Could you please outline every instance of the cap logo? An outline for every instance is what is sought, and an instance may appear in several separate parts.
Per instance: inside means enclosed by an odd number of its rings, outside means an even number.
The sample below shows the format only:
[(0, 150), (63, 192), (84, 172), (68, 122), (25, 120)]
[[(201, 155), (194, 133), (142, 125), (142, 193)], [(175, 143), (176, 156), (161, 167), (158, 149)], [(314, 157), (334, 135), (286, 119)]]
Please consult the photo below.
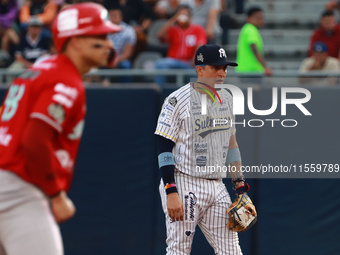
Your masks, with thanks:
[(224, 58), (222, 57), (227, 58), (225, 50), (222, 48), (219, 49), (220, 57), (220, 58)]
[(204, 58), (202, 53), (201, 52), (198, 56), (197, 54), (197, 61), (199, 61), (204, 62)]
[(100, 16), (102, 20), (107, 21), (105, 20), (109, 20), (109, 15), (107, 10), (105, 9), (104, 8), (101, 12)]
[(78, 28), (78, 10), (76, 9), (70, 9), (61, 12), (58, 17), (57, 24), (57, 28), (60, 32), (72, 30)]
[(323, 50), (322, 46), (318, 45), (317, 45), (315, 49), (317, 50), (315, 51), (322, 51)]

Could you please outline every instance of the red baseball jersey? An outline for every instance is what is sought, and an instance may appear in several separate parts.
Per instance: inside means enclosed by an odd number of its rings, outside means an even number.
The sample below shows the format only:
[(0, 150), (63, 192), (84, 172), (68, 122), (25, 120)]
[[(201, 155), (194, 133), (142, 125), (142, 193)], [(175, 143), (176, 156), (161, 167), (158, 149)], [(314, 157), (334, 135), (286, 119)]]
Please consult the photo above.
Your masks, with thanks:
[[(49, 58), (41, 62), (32, 68), (27, 70), (19, 77), (13, 81), (7, 92), (0, 118), (0, 169), (12, 171), (23, 179), (38, 186), (48, 194), (49, 192), (47, 184), (40, 180), (40, 183), (36, 183), (31, 179), (26, 167), (27, 159), (23, 150), (20, 145), (23, 129), (30, 118), (34, 118), (43, 121), (52, 127), (57, 131), (57, 135), (53, 141), (52, 162), (55, 175), (55, 179), (59, 188), (66, 191), (69, 189), (73, 174), (74, 166), (82, 133), (86, 111), (86, 107), (85, 90), (82, 83), (82, 78), (79, 72), (70, 60), (65, 55), (57, 55)], [(39, 169), (39, 171), (44, 171), (44, 169)]]
[(165, 39), (169, 42), (169, 46), (167, 56), (173, 58), (181, 60), (188, 61), (193, 60), (196, 51), (198, 47), (207, 43), (206, 33), (203, 27), (195, 24), (191, 24), (188, 28), (184, 29), (176, 25), (170, 27), (167, 33), (167, 38)]

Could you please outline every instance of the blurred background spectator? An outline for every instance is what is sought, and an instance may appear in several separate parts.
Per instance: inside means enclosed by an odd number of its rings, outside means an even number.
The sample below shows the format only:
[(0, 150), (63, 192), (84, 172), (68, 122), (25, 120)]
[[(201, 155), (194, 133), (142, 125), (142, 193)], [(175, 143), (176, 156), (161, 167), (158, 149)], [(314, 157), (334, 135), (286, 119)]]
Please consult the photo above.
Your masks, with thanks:
[(157, 18), (162, 19), (167, 19), (174, 15), (180, 5), (187, 4), (188, 2), (188, 0), (159, 0), (156, 4), (154, 8), (154, 12)]
[(16, 26), (15, 22), (17, 17), (18, 12), (17, 1), (15, 0), (1, 0), (0, 3), (0, 26), (1, 46), (1, 50), (6, 51), (8, 54), (11, 53), (11, 49), (13, 45), (17, 45), (19, 42), (19, 38), (18, 31), (15, 31), (15, 29), (19, 29)]
[[(231, 29), (235, 29), (239, 27), (238, 22), (234, 19), (232, 15), (232, 11), (229, 4), (231, 2), (227, 0), (221, 0), (221, 11), (219, 20), (219, 24), (222, 30), (221, 38), (220, 38), (222, 46), (223, 45), (225, 45), (229, 43), (229, 30)], [(243, 13), (243, 8), (242, 11)]]
[(123, 22), (123, 15), (121, 10), (118, 6), (114, 9), (109, 10), (109, 16), (111, 21), (115, 24), (122, 26), (123, 30), (121, 32), (109, 35), (109, 38), (113, 43), (117, 55), (115, 59), (114, 65), (113, 67), (124, 69), (129, 69), (132, 67), (131, 58), (135, 47), (136, 41), (136, 33), (132, 26), (128, 25), (127, 23)]
[[(322, 42), (316, 42), (313, 46), (313, 53), (311, 57), (304, 59), (300, 67), (300, 73), (307, 73), (313, 71), (320, 71), (328, 73), (339, 73), (340, 69), (340, 63), (338, 59), (328, 55), (328, 48), (326, 44)], [(301, 78), (300, 76), (300, 83), (304, 83), (317, 84), (319, 85), (324, 84), (324, 85), (329, 84), (333, 85), (337, 83), (337, 78), (325, 78), (313, 77), (307, 78), (305, 77)]]
[(242, 73), (263, 73), (267, 75), (271, 75), (272, 71), (266, 64), (264, 56), (263, 45), (263, 41), (259, 30), (264, 24), (264, 15), (263, 10), (259, 7), (251, 7), (247, 13), (247, 22), (241, 29), (237, 44), (237, 59), (238, 67), (236, 67), (236, 71)]
[(20, 21), (20, 27), (24, 32), (27, 28), (27, 24), (31, 17), (35, 17), (40, 20), (43, 26), (43, 34), (46, 36), (51, 36), (49, 27), (52, 22), (54, 19), (58, 11), (58, 7), (57, 3), (53, 0), (25, 0), (23, 4), (20, 9), (19, 19)]
[(335, 9), (339, 9), (340, 5), (340, 1), (338, 0), (330, 0), (330, 1), (326, 3), (325, 9), (327, 10), (331, 10), (331, 11)]
[(154, 19), (154, 15), (151, 7), (147, 4), (141, 0), (104, 0), (103, 4), (108, 10), (113, 9), (118, 5), (122, 11), (123, 17), (123, 21), (133, 27), (136, 33), (137, 37), (137, 42), (132, 58), (133, 59), (141, 52), (147, 48), (147, 31), (151, 24), (153, 19)]
[(217, 39), (221, 36), (221, 29), (219, 25), (219, 15), (221, 11), (221, 0), (189, 0), (189, 4), (193, 10), (193, 14), (192, 23), (200, 25), (205, 28), (205, 29), (209, 43), (215, 43)]
[[(132, 69), (132, 64), (131, 59), (133, 54), (136, 42), (136, 33), (132, 26), (128, 25), (127, 23), (123, 22), (123, 15), (121, 10), (117, 4), (116, 6), (109, 10), (109, 16), (111, 21), (115, 24), (119, 25), (123, 27), (123, 31), (113, 34), (109, 34), (109, 39), (112, 41), (117, 54), (114, 63), (113, 68), (126, 69)], [(122, 81), (126, 82), (131, 81), (131, 77), (124, 77)]]
[(328, 49), (328, 55), (335, 58), (339, 58), (340, 42), (340, 25), (336, 23), (336, 18), (334, 13), (335, 12), (326, 10), (321, 14), (320, 23), (320, 27), (314, 31), (314, 32), (310, 40), (309, 48), (309, 52), (308, 55), (312, 57), (313, 51), (313, 45), (317, 42), (323, 42), (327, 45)]
[(42, 34), (42, 24), (40, 20), (35, 17), (31, 17), (27, 24), (28, 25), (26, 34), (20, 38), (20, 42), (15, 52), (15, 61), (10, 65), (9, 70), (22, 70), (26, 68), (31, 67), (38, 58), (45, 54), (48, 54), (50, 50), (50, 44), (51, 38), (46, 36)]
[[(199, 25), (193, 24), (191, 23), (192, 15), (190, 6), (184, 5), (179, 7), (175, 15), (164, 24), (159, 31), (158, 36), (160, 40), (168, 42), (169, 46), (166, 58), (158, 59), (155, 64), (155, 69), (188, 69), (193, 68), (194, 62), (194, 56), (197, 49), (199, 47), (207, 42), (207, 38), (203, 27)], [(165, 76), (157, 76), (155, 79), (158, 84), (162, 86), (165, 84), (166, 80)]]

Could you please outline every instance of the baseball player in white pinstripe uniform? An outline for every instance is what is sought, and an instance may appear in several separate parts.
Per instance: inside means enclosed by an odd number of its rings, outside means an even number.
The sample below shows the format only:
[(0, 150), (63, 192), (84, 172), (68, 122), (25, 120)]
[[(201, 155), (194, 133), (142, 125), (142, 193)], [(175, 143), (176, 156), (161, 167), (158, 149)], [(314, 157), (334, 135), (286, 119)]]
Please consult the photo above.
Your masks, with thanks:
[[(162, 201), (162, 206), (166, 217), (167, 239), (167, 254), (175, 255), (190, 254), (191, 248), (196, 226), (199, 226), (217, 255), (238, 255), (242, 254), (239, 244), (237, 233), (228, 229), (226, 225), (228, 220), (227, 209), (232, 203), (228, 192), (222, 180), (227, 175), (226, 166), (233, 166), (234, 171), (229, 171), (236, 191), (241, 193), (248, 191), (249, 187), (244, 181), (244, 177), (241, 171), (241, 159), (235, 135), (236, 131), (235, 127), (231, 124), (234, 119), (232, 112), (232, 96), (224, 89), (217, 91), (213, 88), (215, 83), (223, 83), (227, 73), (227, 66), (237, 66), (237, 64), (228, 60), (224, 49), (217, 45), (203, 45), (196, 51), (195, 62), (198, 78), (196, 82), (189, 83), (174, 92), (167, 97), (162, 108), (155, 133), (158, 141), (158, 157), (162, 178), (159, 189)], [(203, 94), (207, 95), (206, 114), (202, 114), (202, 98)]]

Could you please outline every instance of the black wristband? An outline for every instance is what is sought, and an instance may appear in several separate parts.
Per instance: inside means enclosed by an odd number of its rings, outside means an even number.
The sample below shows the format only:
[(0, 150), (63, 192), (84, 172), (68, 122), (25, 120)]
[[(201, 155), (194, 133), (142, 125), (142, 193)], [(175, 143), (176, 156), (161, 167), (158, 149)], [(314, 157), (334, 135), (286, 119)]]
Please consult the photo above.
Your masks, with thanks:
[(167, 195), (173, 193), (178, 192), (177, 189), (177, 187), (173, 187), (169, 188), (165, 190)]

